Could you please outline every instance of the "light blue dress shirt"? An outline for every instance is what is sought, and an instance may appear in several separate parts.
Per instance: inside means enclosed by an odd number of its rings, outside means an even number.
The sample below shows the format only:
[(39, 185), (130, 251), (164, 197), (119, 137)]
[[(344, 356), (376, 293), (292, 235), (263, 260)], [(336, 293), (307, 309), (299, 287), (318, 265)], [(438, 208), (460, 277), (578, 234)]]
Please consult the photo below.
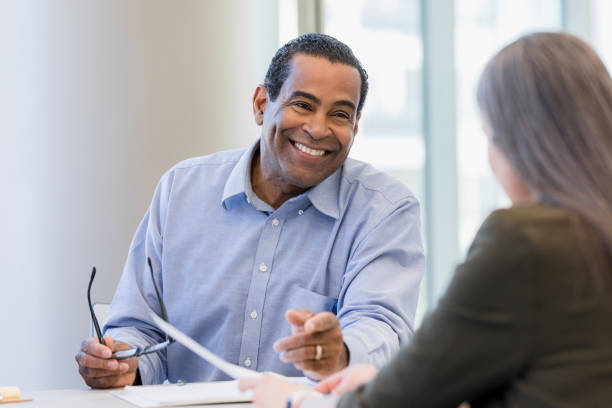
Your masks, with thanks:
[[(150, 256), (171, 323), (227, 361), (261, 371), (271, 371), (290, 376), (304, 375), (291, 364), (281, 362), (273, 347), (275, 341), (290, 334), (290, 326), (284, 317), (288, 309), (309, 308), (313, 313), (331, 311), (337, 314), (350, 355), (350, 364), (368, 363), (380, 366), (387, 362), (411, 336), (420, 283), (425, 267), (420, 231), (419, 204), (407, 188), (394, 179), (359, 161), (348, 159), (341, 168), (315, 187), (287, 201), (277, 211), (254, 195), (250, 179), (251, 160), (259, 145), (257, 141), (249, 149), (222, 152), (181, 162), (166, 173), (159, 182), (151, 204), (134, 237), (122, 277), (115, 295), (105, 329), (105, 334), (134, 346), (143, 346), (163, 341), (163, 336), (149, 318), (145, 302), (159, 314), (159, 308), (145, 259)], [(166, 351), (139, 357), (139, 369), (143, 384), (183, 381), (227, 380), (227, 376), (175, 342)]]

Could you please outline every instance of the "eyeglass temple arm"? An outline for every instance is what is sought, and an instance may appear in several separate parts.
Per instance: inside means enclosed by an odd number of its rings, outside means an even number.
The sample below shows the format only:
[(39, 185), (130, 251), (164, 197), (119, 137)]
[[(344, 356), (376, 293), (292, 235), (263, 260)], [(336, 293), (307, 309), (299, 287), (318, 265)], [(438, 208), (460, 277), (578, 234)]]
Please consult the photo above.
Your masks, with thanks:
[(96, 334), (100, 343), (106, 346), (106, 344), (103, 338), (101, 330), (96, 316), (92, 305), (91, 298), (90, 294), (93, 281), (96, 274), (96, 270), (95, 265), (92, 270), (87, 292), (88, 304), (90, 311), (92, 320)]

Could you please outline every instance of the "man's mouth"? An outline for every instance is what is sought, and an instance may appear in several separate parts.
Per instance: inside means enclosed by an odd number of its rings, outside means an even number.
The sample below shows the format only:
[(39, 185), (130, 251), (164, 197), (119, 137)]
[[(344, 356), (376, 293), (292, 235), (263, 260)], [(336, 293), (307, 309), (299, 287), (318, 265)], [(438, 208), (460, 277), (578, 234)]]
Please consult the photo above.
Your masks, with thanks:
[(311, 148), (304, 145), (300, 143), (291, 141), (293, 142), (291, 143), (300, 151), (306, 154), (319, 157), (324, 155), (326, 152), (326, 150), (316, 149)]

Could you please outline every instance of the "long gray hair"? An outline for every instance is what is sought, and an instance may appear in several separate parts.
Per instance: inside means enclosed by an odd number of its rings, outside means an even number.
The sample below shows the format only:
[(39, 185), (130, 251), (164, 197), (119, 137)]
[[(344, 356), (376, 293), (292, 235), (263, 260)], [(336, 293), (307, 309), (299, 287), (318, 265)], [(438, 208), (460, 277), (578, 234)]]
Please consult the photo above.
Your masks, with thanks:
[(564, 33), (533, 33), (522, 37), (502, 49), (487, 65), (480, 79), (477, 93), (478, 105), (493, 134), (493, 141), (512, 163), (520, 178), (535, 192), (580, 217), (591, 236), (595, 235), (600, 249), (607, 253), (606, 258), (612, 253), (612, 80), (603, 63), (591, 47), (575, 36)]

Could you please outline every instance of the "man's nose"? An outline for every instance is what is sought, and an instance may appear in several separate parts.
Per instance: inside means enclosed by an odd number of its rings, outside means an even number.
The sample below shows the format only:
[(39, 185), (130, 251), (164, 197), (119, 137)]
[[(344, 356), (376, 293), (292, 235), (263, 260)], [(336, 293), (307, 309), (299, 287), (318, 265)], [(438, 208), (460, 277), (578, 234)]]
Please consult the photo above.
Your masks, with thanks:
[(314, 139), (322, 139), (328, 136), (330, 131), (327, 120), (327, 115), (318, 113), (310, 116), (308, 121), (304, 124), (304, 130)]

